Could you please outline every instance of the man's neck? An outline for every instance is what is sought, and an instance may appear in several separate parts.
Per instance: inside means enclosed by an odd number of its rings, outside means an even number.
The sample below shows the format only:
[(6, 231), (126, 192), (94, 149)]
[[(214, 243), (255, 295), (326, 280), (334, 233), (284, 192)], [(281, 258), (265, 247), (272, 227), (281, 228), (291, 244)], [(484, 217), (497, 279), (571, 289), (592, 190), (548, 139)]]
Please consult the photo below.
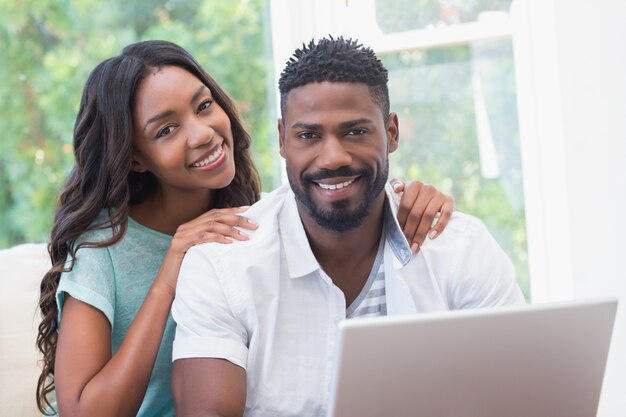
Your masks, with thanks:
[(385, 195), (382, 191), (380, 196), (374, 202), (370, 212), (361, 225), (352, 230), (344, 232), (330, 231), (319, 226), (309, 215), (307, 210), (298, 204), (298, 208), (309, 243), (316, 258), (322, 268), (345, 294), (347, 307), (354, 300), (363, 287), (371, 271), (372, 266), (375, 260), (383, 227), (383, 219)]

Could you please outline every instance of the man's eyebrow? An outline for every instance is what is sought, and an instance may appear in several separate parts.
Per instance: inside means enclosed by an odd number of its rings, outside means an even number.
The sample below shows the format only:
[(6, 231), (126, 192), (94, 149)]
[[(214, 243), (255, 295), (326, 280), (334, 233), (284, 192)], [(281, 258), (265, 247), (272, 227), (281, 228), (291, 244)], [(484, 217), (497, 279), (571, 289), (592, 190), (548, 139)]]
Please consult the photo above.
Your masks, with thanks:
[(145, 132), (149, 124), (156, 122), (171, 115), (175, 113), (171, 110), (167, 110), (154, 116), (147, 120), (147, 121), (144, 126), (143, 130), (145, 134)]
[(361, 118), (359, 119), (347, 121), (340, 123), (340, 128), (345, 129), (351, 128), (357, 125), (362, 124), (369, 124), (373, 123), (372, 120), (365, 118)]
[[(359, 119), (351, 120), (340, 123), (339, 127), (343, 129), (347, 129), (355, 126), (361, 124), (369, 124), (373, 123), (371, 119), (365, 118), (361, 118)], [(299, 128), (309, 130), (322, 130), (322, 124), (313, 123), (297, 122), (292, 125), (292, 129), (297, 129)]]
[(316, 130), (321, 130), (322, 128), (321, 124), (309, 123), (299, 122), (297, 122), (293, 124), (291, 128), (293, 129), (297, 129)]

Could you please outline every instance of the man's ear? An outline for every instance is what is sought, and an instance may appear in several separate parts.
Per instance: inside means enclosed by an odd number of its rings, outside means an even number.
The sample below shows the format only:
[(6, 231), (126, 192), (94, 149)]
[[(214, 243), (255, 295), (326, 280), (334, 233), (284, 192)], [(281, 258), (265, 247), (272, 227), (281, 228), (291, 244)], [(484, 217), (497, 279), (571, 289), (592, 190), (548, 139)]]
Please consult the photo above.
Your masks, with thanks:
[(284, 119), (280, 118), (277, 123), (278, 124), (279, 144), (280, 154), (284, 159), (285, 157), (285, 139), (284, 134), (285, 136), (285, 131), (284, 127), (283, 120)]
[(132, 161), (131, 166), (132, 171), (139, 173), (144, 173), (148, 171), (148, 169), (144, 163), (142, 157), (135, 152), (134, 152), (132, 157)]
[(388, 146), (388, 153), (391, 153), (397, 150), (399, 142), (399, 128), (398, 117), (396, 113), (392, 112), (389, 116), (386, 129), (387, 130)]

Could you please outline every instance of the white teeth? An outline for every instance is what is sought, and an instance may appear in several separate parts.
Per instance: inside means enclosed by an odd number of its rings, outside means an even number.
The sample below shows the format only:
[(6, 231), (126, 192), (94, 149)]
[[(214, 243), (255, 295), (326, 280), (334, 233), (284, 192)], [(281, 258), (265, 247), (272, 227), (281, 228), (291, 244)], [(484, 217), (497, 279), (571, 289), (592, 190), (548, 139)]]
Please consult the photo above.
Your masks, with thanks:
[(334, 190), (341, 189), (348, 186), (349, 185), (355, 181), (355, 179), (351, 179), (351, 180), (336, 184), (328, 184), (318, 183), (319, 186), (323, 189), (330, 190)]
[(197, 162), (190, 165), (193, 167), (202, 167), (207, 165), (213, 162), (218, 158), (220, 157), (223, 151), (222, 145), (220, 145), (214, 152), (205, 159), (199, 162)]

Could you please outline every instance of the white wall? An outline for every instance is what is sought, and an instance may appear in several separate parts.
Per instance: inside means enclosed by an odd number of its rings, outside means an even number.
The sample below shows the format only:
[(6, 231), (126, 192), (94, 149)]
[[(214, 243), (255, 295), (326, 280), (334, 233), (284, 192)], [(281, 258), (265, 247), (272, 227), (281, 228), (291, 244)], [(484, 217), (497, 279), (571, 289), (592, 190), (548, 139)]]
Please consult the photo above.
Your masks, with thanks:
[(539, 301), (612, 295), (617, 296), (623, 304), (619, 307), (598, 416), (603, 417), (622, 417), (626, 415), (626, 288), (625, 245), (622, 240), (626, 233), (626, 71), (626, 2), (613, 0), (516, 0), (513, 9), (520, 116), (526, 199), (533, 299)]
[(605, 382), (604, 393), (599, 416), (626, 416), (626, 304), (626, 245), (623, 240), (626, 235), (626, 108), (626, 2), (611, 0), (597, 0), (593, 2), (582, 0), (558, 0), (556, 4), (556, 23), (561, 77), (566, 164), (574, 294), (578, 296), (613, 294), (618, 296), (622, 303), (615, 326), (614, 339)]

